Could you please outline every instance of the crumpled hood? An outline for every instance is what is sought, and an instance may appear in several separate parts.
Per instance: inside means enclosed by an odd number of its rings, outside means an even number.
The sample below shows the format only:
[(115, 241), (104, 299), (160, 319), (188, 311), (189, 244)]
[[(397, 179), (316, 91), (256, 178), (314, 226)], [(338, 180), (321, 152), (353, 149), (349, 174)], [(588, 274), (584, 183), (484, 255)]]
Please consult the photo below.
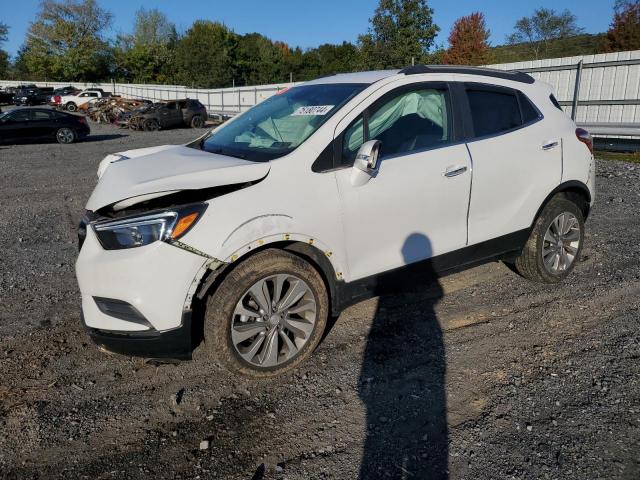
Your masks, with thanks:
[(141, 197), (139, 201), (183, 190), (195, 190), (254, 181), (265, 177), (270, 169), (270, 162), (253, 162), (232, 157), (210, 153), (189, 147), (169, 145), (129, 151), (107, 156), (100, 164), (99, 181), (87, 203), (86, 208), (93, 211), (129, 198), (129, 205), (137, 203), (134, 197)]

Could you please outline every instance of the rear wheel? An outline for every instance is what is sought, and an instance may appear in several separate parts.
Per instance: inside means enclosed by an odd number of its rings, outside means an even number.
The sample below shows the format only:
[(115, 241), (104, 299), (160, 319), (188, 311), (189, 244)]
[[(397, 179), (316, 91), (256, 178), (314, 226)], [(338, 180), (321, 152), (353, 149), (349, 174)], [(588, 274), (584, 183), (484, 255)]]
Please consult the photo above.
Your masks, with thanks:
[(144, 121), (143, 125), (143, 129), (146, 131), (155, 131), (159, 130), (160, 126), (158, 120), (154, 119), (148, 119)]
[(204, 121), (202, 117), (198, 115), (194, 115), (191, 120), (191, 127), (194, 128), (202, 128), (204, 125)]
[(582, 251), (584, 234), (584, 216), (578, 205), (561, 194), (551, 199), (542, 211), (535, 223), (528, 240), (521, 254), (516, 260), (514, 266), (516, 271), (525, 278), (535, 281), (546, 283), (556, 283), (565, 279), (573, 269)]
[(68, 102), (65, 106), (66, 110), (70, 112), (74, 112), (77, 111), (77, 105), (73, 102)]
[(76, 135), (73, 129), (66, 127), (64, 127), (57, 130), (56, 135), (56, 140), (61, 144), (69, 144), (73, 143), (76, 139)]
[(218, 361), (231, 370), (249, 376), (258, 378), (274, 376), (293, 369), (308, 358), (321, 340), (328, 319), (328, 299), (325, 285), (320, 275), (309, 263), (290, 253), (278, 250), (266, 250), (255, 255), (232, 270), (208, 301), (204, 329), (204, 342), (195, 353), (195, 357)]

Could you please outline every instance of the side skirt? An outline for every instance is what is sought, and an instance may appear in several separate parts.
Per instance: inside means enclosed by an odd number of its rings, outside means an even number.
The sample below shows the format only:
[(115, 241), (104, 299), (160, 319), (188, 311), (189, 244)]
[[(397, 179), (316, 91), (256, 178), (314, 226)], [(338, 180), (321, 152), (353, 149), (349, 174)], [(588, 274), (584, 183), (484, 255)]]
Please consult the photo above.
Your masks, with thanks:
[(396, 293), (413, 290), (423, 285), (427, 285), (444, 276), (494, 261), (514, 259), (520, 254), (530, 234), (530, 229), (524, 229), (510, 234), (411, 264), (399, 268), (347, 283), (343, 282), (336, 282), (335, 289), (336, 296), (332, 306), (332, 313), (336, 315), (349, 306), (366, 299), (385, 294)]

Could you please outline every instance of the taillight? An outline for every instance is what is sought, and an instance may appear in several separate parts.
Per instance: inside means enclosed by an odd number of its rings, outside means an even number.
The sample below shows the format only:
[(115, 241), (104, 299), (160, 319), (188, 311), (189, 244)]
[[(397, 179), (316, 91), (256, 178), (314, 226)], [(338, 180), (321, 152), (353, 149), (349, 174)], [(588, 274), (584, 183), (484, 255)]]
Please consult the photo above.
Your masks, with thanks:
[(61, 103), (61, 96), (59, 95), (55, 95), (54, 98), (54, 103), (58, 103), (57, 104)]
[(80, 123), (86, 124), (87, 122), (85, 117), (83, 116), (79, 116), (79, 119)]
[(585, 144), (591, 153), (592, 155), (593, 153), (593, 139), (590, 133), (586, 130), (582, 128), (577, 128), (576, 131), (576, 136), (579, 141)]

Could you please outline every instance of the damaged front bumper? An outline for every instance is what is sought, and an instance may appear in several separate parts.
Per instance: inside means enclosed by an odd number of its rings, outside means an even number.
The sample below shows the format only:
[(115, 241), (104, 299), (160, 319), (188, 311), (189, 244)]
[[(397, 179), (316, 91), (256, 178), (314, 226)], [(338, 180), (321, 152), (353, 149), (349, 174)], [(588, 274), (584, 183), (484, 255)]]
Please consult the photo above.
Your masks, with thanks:
[(188, 244), (173, 245), (160, 241), (142, 247), (119, 250), (106, 250), (102, 248), (92, 228), (87, 225), (81, 225), (80, 232), (81, 249), (76, 264), (76, 273), (81, 293), (83, 322), (93, 340), (102, 347), (110, 351), (131, 355), (164, 358), (168, 357), (183, 358), (190, 356), (192, 344), (192, 301), (202, 278), (209, 270), (217, 268), (221, 263), (196, 250), (186, 248)]

